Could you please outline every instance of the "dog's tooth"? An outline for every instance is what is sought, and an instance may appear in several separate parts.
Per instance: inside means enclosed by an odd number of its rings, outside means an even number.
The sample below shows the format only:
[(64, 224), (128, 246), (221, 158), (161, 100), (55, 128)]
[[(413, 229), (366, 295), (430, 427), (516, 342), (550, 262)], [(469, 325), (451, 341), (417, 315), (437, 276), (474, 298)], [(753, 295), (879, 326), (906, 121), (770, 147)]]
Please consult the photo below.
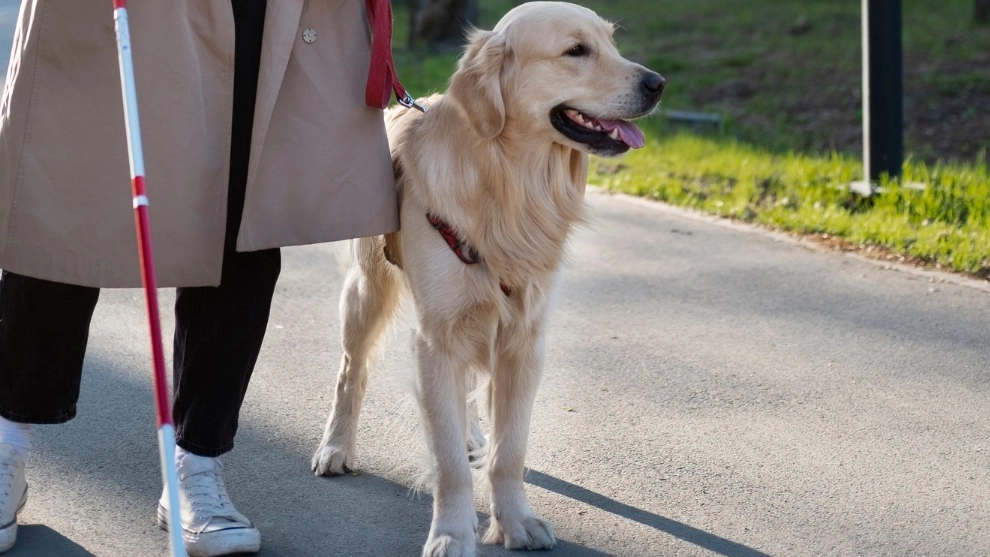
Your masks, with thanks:
[(583, 123), (584, 127), (588, 128), (589, 129), (596, 130), (597, 126), (593, 123), (589, 121), (584, 121)]
[(586, 125), (586, 121), (582, 114), (579, 112), (577, 112), (575, 110), (575, 114), (573, 119), (579, 123), (584, 124)]
[(619, 134), (618, 129), (614, 129), (608, 134), (610, 138), (617, 140), (619, 139)]

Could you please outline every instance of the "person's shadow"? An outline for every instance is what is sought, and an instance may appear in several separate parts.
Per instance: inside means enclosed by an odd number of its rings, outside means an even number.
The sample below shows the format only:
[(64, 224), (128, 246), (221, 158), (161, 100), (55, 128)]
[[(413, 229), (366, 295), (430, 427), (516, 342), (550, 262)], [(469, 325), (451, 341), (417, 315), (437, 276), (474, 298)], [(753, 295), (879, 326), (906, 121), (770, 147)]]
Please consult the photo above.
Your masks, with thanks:
[(93, 554), (56, 531), (44, 525), (22, 524), (18, 526), (17, 542), (13, 548), (3, 555), (6, 557), (95, 557)]

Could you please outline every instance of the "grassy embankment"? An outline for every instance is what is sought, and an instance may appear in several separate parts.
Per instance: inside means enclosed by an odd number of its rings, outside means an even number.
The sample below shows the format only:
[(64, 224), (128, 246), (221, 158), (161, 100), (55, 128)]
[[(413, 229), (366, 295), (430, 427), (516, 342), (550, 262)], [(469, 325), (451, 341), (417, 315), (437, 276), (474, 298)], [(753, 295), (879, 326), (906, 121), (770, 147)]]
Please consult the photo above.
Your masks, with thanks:
[[(589, 0), (583, 3), (621, 26), (616, 35), (622, 53), (664, 74), (669, 79), (662, 110), (704, 111), (721, 115), (726, 122), (718, 129), (686, 129), (659, 115), (642, 122), (649, 139), (645, 148), (618, 159), (593, 159), (593, 181), (607, 188), (741, 220), (828, 238), (846, 248), (866, 250), (990, 278), (990, 173), (986, 161), (990, 119), (990, 28), (972, 25), (972, 0), (916, 0), (904, 3), (905, 143), (908, 158), (903, 167), (903, 182), (920, 182), (927, 185), (922, 192), (885, 179), (882, 194), (864, 200), (843, 186), (862, 177), (860, 158), (860, 49), (859, 3), (794, 0), (711, 0), (703, 3), (689, 0)], [(409, 89), (422, 94), (442, 89), (455, 64), (456, 55), (405, 52), (406, 10), (400, 3), (396, 11), (396, 56), (399, 71)], [(482, 27), (489, 27), (515, 3), (502, 0), (481, 0)]]

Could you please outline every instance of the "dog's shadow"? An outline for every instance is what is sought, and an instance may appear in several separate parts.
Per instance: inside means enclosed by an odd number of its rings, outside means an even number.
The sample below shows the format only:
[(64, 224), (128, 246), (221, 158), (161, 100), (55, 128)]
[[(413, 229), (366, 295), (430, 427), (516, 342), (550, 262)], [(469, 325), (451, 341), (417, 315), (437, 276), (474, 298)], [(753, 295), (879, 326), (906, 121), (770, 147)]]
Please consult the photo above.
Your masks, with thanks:
[[(240, 509), (256, 520), (264, 539), (259, 557), (296, 557), (324, 555), (356, 555), (375, 556), (418, 555), (428, 532), (433, 509), (431, 496), (413, 497), (406, 484), (368, 472), (345, 478), (317, 478), (308, 470), (309, 454), (316, 440), (285, 436), (279, 423), (245, 417), (238, 439), (240, 449), (225, 457), (232, 481), (228, 486)], [(84, 396), (84, 410), (75, 421), (57, 428), (38, 428), (32, 479), (49, 484), (41, 492), (65, 489), (64, 480), (109, 491), (107, 500), (72, 511), (79, 517), (99, 518), (99, 522), (84, 526), (88, 537), (105, 529), (110, 547), (122, 543), (134, 548), (136, 554), (165, 554), (167, 538), (153, 523), (154, 505), (160, 490), (156, 441), (150, 434), (154, 416), (150, 406), (133, 402), (152, 400), (150, 385), (121, 372), (119, 363), (95, 356), (89, 358), (83, 391), (100, 393), (100, 397)], [(713, 553), (729, 557), (769, 557), (765, 553), (662, 516), (626, 504), (539, 471), (529, 470), (524, 479), (530, 484), (660, 531)], [(96, 557), (91, 552), (48, 526), (28, 523), (20, 528), (17, 544), (6, 556)], [(612, 557), (609, 553), (560, 538), (554, 551), (546, 554), (573, 557)], [(58, 513), (51, 508), (41, 509), (46, 494), (29, 501), (29, 508), (40, 511), (27, 522), (40, 522)], [(490, 545), (478, 545), (478, 557), (504, 557), (525, 554)], [(310, 401), (296, 401), (301, 407), (317, 403)], [(108, 465), (115, 461), (128, 464), (124, 467)], [(97, 541), (92, 550), (103, 554)], [(64, 520), (51, 525), (60, 529)], [(489, 517), (479, 513), (481, 523)], [(315, 407), (303, 413), (314, 414)]]
[[(535, 470), (527, 469), (525, 477), (526, 483), (584, 503), (655, 529), (720, 555), (728, 557), (770, 557), (769, 555), (749, 547), (663, 516), (658, 515), (620, 502), (577, 485)], [(596, 555), (599, 553), (572, 553), (568, 550), (567, 555)]]
[[(345, 521), (338, 516), (324, 525), (326, 538), (338, 540), (341, 548), (357, 549), (363, 547), (374, 555), (416, 555), (425, 539), (431, 515), (432, 498), (428, 495), (410, 496), (409, 488), (392, 480), (367, 473), (357, 473), (356, 477), (315, 479), (316, 484), (300, 488), (311, 493), (320, 493), (319, 499), (328, 509), (347, 510)], [(766, 553), (672, 519), (640, 509), (536, 470), (527, 469), (525, 480), (529, 484), (649, 527), (713, 553), (727, 557), (772, 557)], [(260, 557), (299, 555), (289, 541), (302, 533), (286, 531), (286, 524), (272, 524), (267, 530), (283, 538), (281, 542), (263, 547)], [(560, 538), (550, 554), (571, 557), (612, 557), (612, 554)], [(526, 554), (496, 546), (478, 544), (477, 557), (501, 557)], [(272, 500), (274, 506), (299, 504), (297, 498), (296, 503)], [(479, 523), (484, 524), (489, 517), (484, 513), (479, 513)]]

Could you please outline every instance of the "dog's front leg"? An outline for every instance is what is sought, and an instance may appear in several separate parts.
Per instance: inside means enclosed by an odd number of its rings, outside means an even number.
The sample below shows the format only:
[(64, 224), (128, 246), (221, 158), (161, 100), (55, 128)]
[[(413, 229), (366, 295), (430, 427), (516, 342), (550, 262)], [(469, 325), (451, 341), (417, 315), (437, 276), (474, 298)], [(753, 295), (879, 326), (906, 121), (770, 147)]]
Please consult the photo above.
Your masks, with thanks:
[(492, 430), (489, 449), (488, 477), (491, 488), (491, 520), (482, 541), (486, 543), (502, 543), (508, 549), (548, 549), (556, 545), (552, 524), (534, 514), (526, 498), (523, 482), (526, 449), (533, 406), (542, 370), (545, 350), (542, 335), (531, 331), (534, 338), (528, 342), (502, 342), (491, 383), (491, 411)]
[(436, 468), (436, 479), (434, 490), (433, 518), (428, 539), (422, 553), (423, 557), (474, 557), (477, 537), (477, 515), (474, 509), (471, 472), (465, 447), (466, 405), (466, 380), (464, 366), (450, 351), (428, 342), (420, 332), (416, 342), (419, 367), (420, 403)]

